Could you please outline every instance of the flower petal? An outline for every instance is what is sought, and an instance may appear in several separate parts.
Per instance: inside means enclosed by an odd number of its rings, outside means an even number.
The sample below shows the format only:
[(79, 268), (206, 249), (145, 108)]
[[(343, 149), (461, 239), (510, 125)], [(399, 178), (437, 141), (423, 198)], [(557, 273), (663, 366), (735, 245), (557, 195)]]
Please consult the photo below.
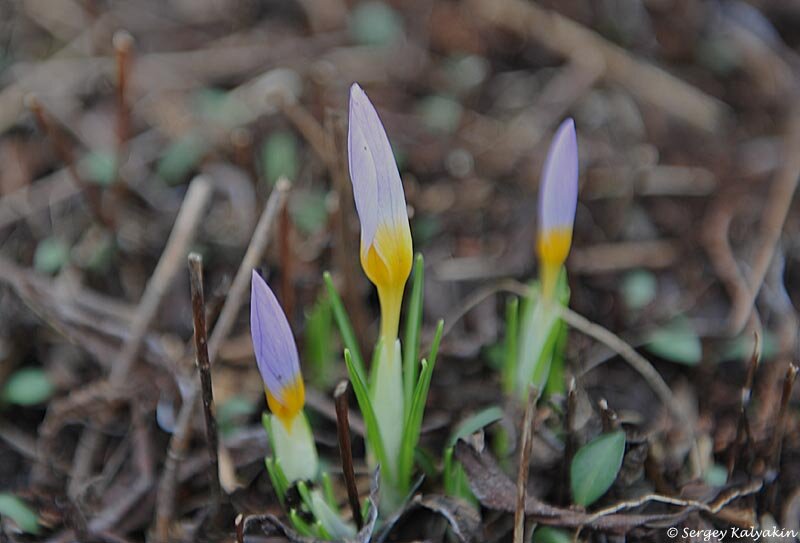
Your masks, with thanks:
[(540, 236), (545, 236), (554, 231), (565, 229), (571, 232), (573, 227), (577, 200), (578, 186), (578, 156), (576, 134), (574, 121), (568, 117), (559, 127), (550, 146), (544, 166), (540, 185), (539, 206), (539, 228)]
[(279, 403), (286, 404), (286, 393), (302, 379), (300, 371), (298, 351), (287, 319), (279, 303), (266, 283), (254, 270), (252, 274), (251, 287), (251, 302), (250, 325), (255, 355), (259, 370), (268, 391)]
[(405, 198), (401, 180), (387, 135), (375, 109), (360, 86), (353, 84), (350, 91), (348, 145), (349, 166), (356, 206), (361, 225), (361, 247), (362, 255), (367, 253), (374, 241), (378, 227), (385, 226), (391, 229), (408, 227)]

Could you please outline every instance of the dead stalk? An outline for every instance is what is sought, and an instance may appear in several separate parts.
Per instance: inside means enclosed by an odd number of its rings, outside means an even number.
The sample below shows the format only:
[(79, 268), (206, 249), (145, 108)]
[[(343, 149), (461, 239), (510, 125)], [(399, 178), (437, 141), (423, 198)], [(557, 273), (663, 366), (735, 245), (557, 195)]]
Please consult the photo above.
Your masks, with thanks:
[(351, 443), (348, 415), (348, 382), (344, 379), (337, 386), (334, 392), (337, 420), (337, 431), (339, 447), (349, 503), (357, 528), (362, 529), (363, 521), (355, 476)]

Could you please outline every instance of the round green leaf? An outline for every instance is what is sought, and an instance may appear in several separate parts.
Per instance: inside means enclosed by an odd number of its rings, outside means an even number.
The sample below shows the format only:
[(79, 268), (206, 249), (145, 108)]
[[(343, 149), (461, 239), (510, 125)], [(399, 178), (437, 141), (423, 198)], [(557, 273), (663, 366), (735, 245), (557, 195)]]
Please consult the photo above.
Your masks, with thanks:
[(602, 435), (584, 446), (577, 452), (572, 462), (570, 472), (570, 480), (573, 499), (574, 503), (585, 507), (591, 504), (603, 495), (613, 483), (621, 466), (625, 448), (625, 432), (621, 430), (615, 432)]
[(286, 177), (291, 181), (295, 181), (297, 177), (298, 167), (298, 162), (297, 141), (293, 133), (286, 131), (279, 131), (270, 135), (263, 144), (261, 152), (261, 158), (264, 174), (267, 181), (271, 186), (281, 177)]
[(174, 185), (182, 182), (202, 159), (207, 149), (207, 145), (201, 136), (194, 134), (189, 134), (172, 142), (166, 149), (159, 161), (157, 168), (158, 176), (168, 184)]
[(58, 272), (69, 259), (69, 247), (65, 242), (55, 237), (51, 237), (41, 240), (38, 244), (34, 256), (34, 268), (42, 273), (51, 274)]
[(678, 319), (663, 327), (655, 330), (646, 337), (646, 348), (652, 353), (667, 360), (691, 366), (698, 364), (702, 359), (702, 345), (700, 339), (685, 319)]
[(39, 368), (23, 368), (11, 375), (2, 390), (2, 399), (7, 402), (25, 406), (41, 404), (49, 399), (53, 393), (54, 387), (51, 381), (45, 372)]
[(401, 36), (403, 31), (401, 18), (390, 6), (383, 2), (377, 1), (359, 3), (353, 10), (350, 19), (349, 30), (353, 40), (362, 45), (375, 46), (384, 46), (393, 43)]
[(621, 291), (625, 305), (630, 309), (635, 310), (641, 309), (653, 301), (656, 295), (657, 283), (655, 276), (651, 272), (644, 270), (635, 270), (625, 275), (621, 287)]
[(30, 508), (19, 498), (9, 493), (0, 493), (0, 516), (6, 516), (13, 520), (19, 527), (22, 531), (32, 534), (38, 534), (40, 531), (37, 514)]
[(422, 99), (417, 106), (418, 111), (426, 127), (433, 132), (437, 132), (445, 134), (451, 134), (456, 131), (460, 124), (462, 113), (462, 107), (459, 102), (449, 97), (440, 95), (431, 95)]
[(87, 179), (97, 184), (105, 186), (111, 185), (115, 180), (117, 173), (117, 159), (114, 153), (103, 151), (96, 151), (88, 154), (81, 162), (81, 169)]

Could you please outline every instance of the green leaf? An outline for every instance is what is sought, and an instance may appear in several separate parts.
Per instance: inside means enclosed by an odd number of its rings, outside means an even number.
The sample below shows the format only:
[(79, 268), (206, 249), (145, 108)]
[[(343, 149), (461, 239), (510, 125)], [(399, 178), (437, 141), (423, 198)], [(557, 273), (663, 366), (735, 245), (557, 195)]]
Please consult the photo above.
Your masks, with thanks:
[(109, 186), (116, 180), (118, 166), (116, 154), (110, 152), (96, 151), (88, 154), (80, 163), (80, 168), (85, 178), (94, 183), (104, 186)]
[(564, 530), (545, 526), (538, 526), (535, 531), (532, 538), (532, 543), (572, 543), (573, 539), (571, 534)]
[(507, 300), (506, 307), (506, 321), (505, 344), (504, 359), (502, 375), (503, 385), (505, 391), (508, 395), (512, 394), (515, 387), (516, 368), (518, 357), (518, 346), (519, 328), (518, 324), (519, 308), (519, 299), (516, 297), (512, 297)]
[(236, 396), (231, 397), (218, 405), (216, 416), (221, 435), (228, 436), (237, 429), (244, 420), (248, 418), (257, 411), (257, 406), (250, 400), (243, 396)]
[(265, 178), (271, 187), (281, 177), (285, 177), (292, 181), (297, 180), (298, 164), (297, 140), (293, 132), (288, 131), (275, 131), (262, 143), (261, 156), (262, 166)]
[(324, 387), (329, 383), (333, 358), (332, 341), (332, 312), (329, 297), (322, 291), (316, 302), (306, 316), (306, 323), (304, 335), (304, 359), (311, 368), (310, 377), (315, 384)]
[(727, 484), (728, 477), (727, 468), (718, 464), (713, 464), (704, 474), (703, 478), (708, 486), (721, 487)]
[(367, 437), (368, 442), (379, 463), (382, 467), (383, 477), (388, 477), (391, 481), (391, 471), (387, 459), (380, 430), (365, 382), (358, 373), (349, 349), (345, 349), (344, 354), (345, 362), (353, 389), (364, 420)]
[(47, 401), (52, 395), (54, 391), (54, 386), (44, 370), (40, 368), (28, 367), (19, 370), (12, 374), (3, 387), (1, 396), (4, 401), (10, 403), (25, 406), (29, 406), (41, 404)]
[(203, 138), (196, 134), (188, 134), (171, 143), (162, 155), (157, 166), (157, 175), (169, 185), (175, 185), (184, 181), (191, 171), (195, 168), (206, 153), (207, 145)]
[(399, 461), (397, 486), (401, 494), (407, 493), (410, 482), (413, 460), (413, 453), (419, 439), (424, 411), (427, 400), (431, 379), (437, 356), (443, 330), (444, 323), (441, 319), (437, 325), (430, 353), (430, 362), (424, 359), (421, 363), (421, 372), (414, 391), (411, 408), (404, 424)]
[(346, 310), (334, 285), (330, 273), (326, 271), (323, 275), (324, 282), (328, 292), (332, 310), (339, 329), (342, 340), (346, 349), (349, 350), (355, 370), (362, 382), (367, 382), (367, 376), (364, 363), (356, 337)]
[(698, 364), (702, 359), (702, 345), (699, 338), (685, 318), (679, 318), (648, 334), (645, 341), (647, 350), (656, 355), (667, 360), (691, 366)]
[(226, 127), (232, 128), (246, 122), (249, 116), (248, 108), (234, 93), (216, 88), (203, 88), (194, 93), (192, 97), (192, 106), (199, 116)]
[(383, 46), (390, 45), (402, 36), (403, 30), (402, 20), (395, 10), (385, 3), (378, 1), (368, 1), (357, 4), (351, 13), (349, 24), (349, 31), (354, 41), (361, 45), (376, 46)]
[(469, 417), (461, 422), (451, 436), (447, 443), (447, 447), (453, 447), (458, 440), (468, 436), (487, 426), (503, 418), (504, 414), (503, 410), (497, 406), (491, 406)]
[(70, 254), (70, 248), (65, 242), (58, 238), (54, 237), (48, 237), (40, 241), (37, 245), (34, 257), (34, 268), (42, 273), (51, 274), (57, 273), (67, 262)]
[(417, 106), (418, 113), (421, 117), (424, 125), (431, 131), (446, 134), (452, 134), (457, 130), (461, 122), (462, 110), (460, 103), (449, 97), (437, 95), (432, 95), (422, 99)]
[(404, 416), (407, 420), (413, 397), (414, 386), (417, 380), (417, 369), (419, 357), (419, 341), (422, 322), (423, 293), (424, 289), (424, 262), (421, 254), (416, 254), (412, 277), (412, 285), (405, 322), (405, 332), (403, 344), (403, 379), (405, 412)]
[(635, 270), (626, 274), (623, 279), (621, 287), (621, 294), (626, 307), (632, 310), (638, 310), (646, 306), (654, 300), (657, 292), (657, 281), (654, 274), (646, 270)]
[(305, 234), (312, 234), (317, 232), (327, 225), (328, 217), (328, 211), (326, 201), (326, 194), (318, 190), (311, 191), (298, 191), (294, 193), (292, 198), (289, 203), (289, 207), (290, 215), (294, 224)]
[(576, 452), (571, 465), (570, 474), (571, 489), (574, 503), (585, 507), (597, 500), (611, 487), (621, 466), (625, 449), (625, 432), (622, 430), (602, 435), (584, 446)]
[(6, 516), (13, 520), (21, 530), (27, 533), (36, 535), (40, 533), (37, 514), (20, 499), (12, 494), (4, 492), (0, 494), (0, 517)]

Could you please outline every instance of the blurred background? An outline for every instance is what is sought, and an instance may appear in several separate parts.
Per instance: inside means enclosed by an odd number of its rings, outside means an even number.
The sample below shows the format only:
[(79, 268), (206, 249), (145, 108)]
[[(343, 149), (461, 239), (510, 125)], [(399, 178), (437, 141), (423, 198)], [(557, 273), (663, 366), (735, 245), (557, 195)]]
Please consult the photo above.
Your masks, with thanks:
[[(157, 483), (193, 365), (192, 324), (185, 250), (202, 254), (209, 311), (215, 320), (275, 183), (283, 176), (292, 182), (285, 208), (276, 215), (269, 244), (259, 264), (278, 294), (297, 335), (324, 454), (337, 455), (329, 389), (344, 373), (320, 277), (330, 269), (363, 342), (376, 335), (377, 300), (357, 261), (359, 237), (346, 162), (347, 91), (354, 81), (366, 90), (385, 124), (403, 178), (416, 250), (426, 256), (426, 330), (445, 317), (448, 329), (426, 416), (428, 429), (448, 433), (465, 413), (499, 401), (496, 372), (503, 329), (502, 279), (535, 277), (536, 202), (540, 168), (553, 131), (567, 115), (576, 119), (582, 183), (569, 268), (572, 308), (648, 353), (705, 438), (705, 465), (725, 464), (721, 454), (736, 438), (740, 395), (756, 331), (764, 353), (755, 388), (761, 396), (751, 422), (754, 437), (769, 442), (785, 373), (796, 346), (800, 216), (792, 202), (800, 171), (800, 103), (797, 86), (800, 4), (775, 0), (350, 1), (337, 0), (0, 0), (0, 491), (34, 504), (43, 529), (64, 541), (81, 530), (142, 539), (153, 519)], [(231, 489), (246, 490), (237, 510), (278, 510), (262, 471), (266, 442), (258, 420), (264, 404), (243, 309), (220, 344), (213, 382)], [(613, 408), (652, 430), (660, 407), (643, 381), (607, 349), (575, 332), (567, 356), (590, 398), (605, 397)], [(179, 476), (177, 519), (188, 520), (204, 500), (202, 422), (198, 416)], [(776, 502), (764, 510), (789, 528), (800, 507), (800, 442), (796, 433), (787, 440)], [(685, 443), (673, 430), (665, 445), (677, 451), (671, 471), (685, 459)], [(81, 456), (86, 432), (100, 430), (105, 439)], [(537, 469), (544, 474), (557, 460), (543, 447)], [(169, 257), (178, 262), (171, 275), (153, 273)], [(172, 231), (178, 251), (163, 258)], [(125, 494), (136, 499), (115, 508)]]

